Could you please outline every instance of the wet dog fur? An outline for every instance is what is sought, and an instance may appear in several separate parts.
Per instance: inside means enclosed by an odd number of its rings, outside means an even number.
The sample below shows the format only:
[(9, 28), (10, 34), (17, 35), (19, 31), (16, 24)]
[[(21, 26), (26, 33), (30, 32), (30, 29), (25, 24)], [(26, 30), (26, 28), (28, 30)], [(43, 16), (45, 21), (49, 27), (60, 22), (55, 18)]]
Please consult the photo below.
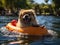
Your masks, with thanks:
[[(16, 26), (19, 27), (27, 27), (28, 26), (37, 25), (36, 16), (35, 12), (33, 11), (35, 10), (29, 9), (30, 10), (21, 9), (19, 12), (18, 22)], [(32, 19), (31, 20), (26, 22), (25, 20), (25, 23), (23, 19), (25, 16), (25, 15), (29, 16), (27, 17)], [(26, 20), (28, 20), (27, 18)]]

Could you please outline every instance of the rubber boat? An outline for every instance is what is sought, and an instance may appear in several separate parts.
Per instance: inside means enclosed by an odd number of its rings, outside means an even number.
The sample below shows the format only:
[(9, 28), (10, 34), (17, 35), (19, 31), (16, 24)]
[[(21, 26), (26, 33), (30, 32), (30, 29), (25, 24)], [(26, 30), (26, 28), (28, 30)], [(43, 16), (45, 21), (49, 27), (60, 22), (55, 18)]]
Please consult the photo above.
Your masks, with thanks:
[(12, 21), (6, 25), (6, 29), (7, 27), (8, 31), (15, 32), (13, 31), (20, 33), (31, 35), (35, 35), (44, 36), (48, 34), (48, 32), (46, 28), (42, 26), (35, 26), (23, 27), (20, 28), (16, 27), (16, 25), (17, 21), (15, 20), (13, 21)]

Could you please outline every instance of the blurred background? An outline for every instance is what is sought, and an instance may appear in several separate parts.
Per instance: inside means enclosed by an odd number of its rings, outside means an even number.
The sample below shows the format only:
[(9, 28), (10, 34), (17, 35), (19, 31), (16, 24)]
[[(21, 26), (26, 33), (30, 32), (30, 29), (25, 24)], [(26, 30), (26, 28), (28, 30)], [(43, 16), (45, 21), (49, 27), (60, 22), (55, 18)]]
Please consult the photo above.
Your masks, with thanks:
[(58, 0), (0, 0), (0, 15), (3, 15), (1, 14), (6, 15), (13, 15), (13, 14), (17, 15), (18, 11), (21, 9), (34, 9), (37, 15), (55, 15), (59, 16), (60, 15), (59, 11), (60, 13), (60, 1)]

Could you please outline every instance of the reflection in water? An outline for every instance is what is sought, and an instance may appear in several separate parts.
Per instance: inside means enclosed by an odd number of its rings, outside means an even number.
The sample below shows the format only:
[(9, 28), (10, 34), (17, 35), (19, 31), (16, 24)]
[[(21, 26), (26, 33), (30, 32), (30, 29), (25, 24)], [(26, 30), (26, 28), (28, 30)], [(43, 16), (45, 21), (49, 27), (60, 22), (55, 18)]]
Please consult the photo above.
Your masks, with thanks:
[(28, 38), (23, 37), (25, 38), (18, 38), (17, 37), (18, 41), (14, 41), (7, 43), (10, 45), (14, 44), (18, 45), (16, 44), (23, 45), (31, 45), (35, 43), (40, 42), (41, 44), (50, 43), (54, 43), (50, 41), (53, 41), (54, 38), (50, 37), (45, 37), (33, 36), (27, 36)]
[[(42, 36), (43, 37), (35, 36), (21, 36), (26, 38), (17, 37), (19, 38), (13, 37), (1, 37), (0, 35), (0, 45), (14, 45), (12, 44), (16, 45), (60, 45), (60, 38), (51, 37), (50, 35), (50, 37), (46, 37)], [(46, 26), (48, 30), (49, 29), (53, 30), (60, 34), (59, 30), (60, 32), (60, 17), (50, 16), (38, 16), (37, 19), (39, 20), (39, 24), (42, 25)], [(18, 19), (16, 17), (2, 16), (0, 16), (0, 27), (1, 27), (5, 25), (9, 22), (14, 19)], [(19, 44), (17, 44), (17, 43), (18, 43)]]

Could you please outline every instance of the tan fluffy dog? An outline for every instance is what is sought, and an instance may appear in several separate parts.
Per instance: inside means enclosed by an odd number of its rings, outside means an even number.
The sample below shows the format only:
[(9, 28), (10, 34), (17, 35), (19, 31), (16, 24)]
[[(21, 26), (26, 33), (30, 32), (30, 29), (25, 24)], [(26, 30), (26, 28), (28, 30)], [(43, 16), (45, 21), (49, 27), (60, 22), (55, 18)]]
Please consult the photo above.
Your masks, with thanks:
[(23, 9), (19, 11), (19, 15), (18, 22), (16, 26), (19, 27), (25, 27), (35, 25), (37, 25), (37, 22), (35, 16), (36, 16), (34, 10), (30, 9), (31, 10), (25, 10)]

